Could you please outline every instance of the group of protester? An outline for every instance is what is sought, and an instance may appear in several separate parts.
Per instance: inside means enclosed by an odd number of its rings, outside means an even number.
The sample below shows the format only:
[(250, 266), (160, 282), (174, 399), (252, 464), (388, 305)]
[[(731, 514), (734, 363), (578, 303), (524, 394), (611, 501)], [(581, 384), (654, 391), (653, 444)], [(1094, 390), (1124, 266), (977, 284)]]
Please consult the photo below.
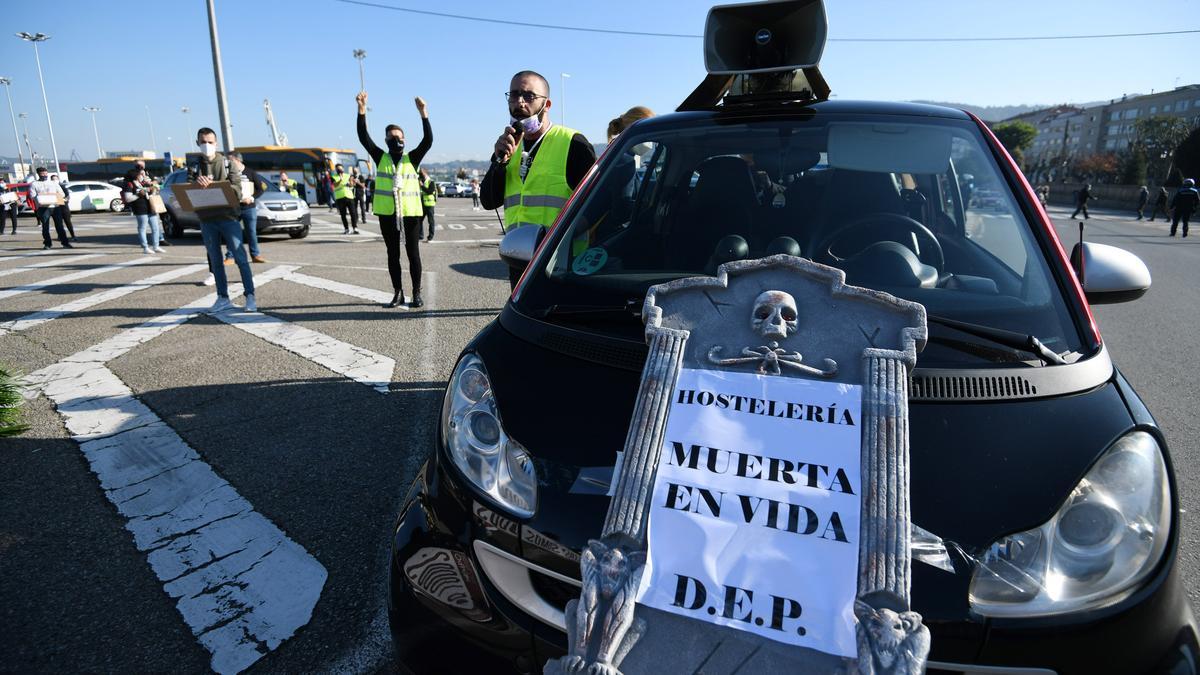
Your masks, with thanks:
[[(384, 149), (376, 145), (367, 131), (367, 91), (357, 94), (357, 137), (377, 167), (374, 180), (338, 164), (332, 174), (318, 174), (318, 201), (339, 210), (345, 234), (357, 234), (360, 219), (365, 222), (369, 210), (376, 216), (384, 240), (393, 298), (383, 306), (393, 308), (405, 301), (401, 246), (407, 258), (412, 295), (407, 304), (413, 308), (423, 307), (420, 242), (434, 240), (437, 185), (420, 165), (434, 141), (426, 103), (421, 97), (413, 99), (422, 122), (422, 138), (415, 147), (407, 147), (405, 131), (396, 124), (385, 125)], [(504, 229), (529, 225), (549, 227), (596, 160), (594, 148), (582, 133), (552, 122), (549, 114), (553, 104), (547, 79), (534, 71), (522, 71), (513, 76), (506, 96), (511, 123), (505, 126), (492, 149), (491, 166), (481, 182), (472, 181), (474, 209), (504, 209)], [(211, 273), (208, 282), (216, 286), (217, 298), (210, 311), (215, 313), (231, 308), (225, 265), (236, 264), (241, 275), (247, 311), (258, 311), (250, 262), (266, 262), (258, 249), (255, 200), (267, 186), (236, 152), (220, 154), (214, 129), (203, 127), (197, 131), (198, 156), (187, 165), (188, 180), (204, 188), (219, 182), (230, 182), (239, 205), (197, 211)], [(165, 242), (158, 214), (164, 210), (156, 183), (141, 163), (124, 178), (123, 199), (137, 221), (139, 240), (145, 253), (159, 253)], [(71, 247), (61, 223), (69, 225), (69, 210), (56, 208), (66, 192), (41, 168), (38, 181), (31, 184), (31, 196), (48, 195), (37, 203), (46, 246), (51, 247), (47, 225), (53, 216), (63, 247)], [(629, 125), (654, 113), (640, 106), (611, 121), (608, 131), (609, 141)], [(297, 183), (281, 172), (280, 189), (297, 196)]]
[[(1182, 237), (1188, 237), (1190, 220), (1200, 202), (1200, 191), (1197, 190), (1195, 180), (1187, 177), (1172, 196), (1165, 186), (1160, 186), (1156, 194), (1153, 208), (1147, 222), (1154, 222), (1160, 213), (1171, 222), (1169, 236), (1175, 237), (1182, 222)], [(1092, 187), (1089, 183), (1083, 185), (1075, 194), (1075, 210), (1070, 217), (1075, 220), (1081, 211), (1085, 220), (1089, 218), (1088, 203), (1096, 198), (1092, 191)], [(1147, 186), (1142, 185), (1139, 190), (1136, 212), (1136, 220), (1140, 221), (1144, 219), (1144, 213), (1150, 201), (1150, 192)]]
[[(62, 248), (73, 248), (71, 242), (77, 240), (72, 221), (67, 196), (68, 182), (59, 180), (57, 174), (50, 174), (46, 167), (39, 167), (36, 172), (37, 178), (29, 183), (28, 203), (34, 207), (37, 219), (41, 227), (44, 249), (52, 249), (53, 242), (50, 231), (50, 222), (53, 220), (56, 235)], [(4, 198), (3, 213), (11, 221), (11, 234), (16, 235), (21, 199), (14, 186), (6, 187), (1, 191), (13, 196)], [(0, 219), (0, 234), (3, 234), (3, 221)]]

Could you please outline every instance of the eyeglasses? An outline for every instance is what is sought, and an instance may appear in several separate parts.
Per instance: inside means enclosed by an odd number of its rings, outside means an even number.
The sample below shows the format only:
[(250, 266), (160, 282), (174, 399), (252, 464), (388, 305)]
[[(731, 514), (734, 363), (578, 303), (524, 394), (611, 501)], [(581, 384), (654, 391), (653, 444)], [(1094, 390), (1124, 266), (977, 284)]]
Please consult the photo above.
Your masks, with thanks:
[(511, 102), (514, 98), (523, 100), (527, 103), (533, 103), (535, 100), (547, 98), (546, 96), (540, 95), (530, 91), (514, 91), (505, 92), (505, 99)]

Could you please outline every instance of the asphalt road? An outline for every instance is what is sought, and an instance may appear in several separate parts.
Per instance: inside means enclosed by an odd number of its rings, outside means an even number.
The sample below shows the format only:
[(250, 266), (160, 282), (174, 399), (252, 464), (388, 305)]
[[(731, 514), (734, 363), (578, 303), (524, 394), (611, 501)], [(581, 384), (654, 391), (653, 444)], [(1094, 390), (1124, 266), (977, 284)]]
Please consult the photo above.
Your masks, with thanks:
[[(368, 222), (359, 236), (343, 236), (336, 215), (318, 208), (312, 235), (303, 241), (271, 236), (261, 242), (268, 263), (254, 266), (263, 318), (221, 320), (180, 309), (213, 293), (201, 284), (203, 252), (196, 232), (145, 262), (129, 215), (76, 215), (78, 247), (44, 254), (32, 218), (23, 218), (18, 235), (0, 237), (0, 360), (41, 378), (46, 394), (28, 401), (29, 433), (0, 445), (0, 670), (39, 671), (205, 672), (215, 657), (203, 641), (214, 638), (221, 654), (255, 650), (253, 672), (334, 671), (373, 672), (389, 670), (390, 643), (384, 606), (389, 531), (412, 475), (430, 451), (443, 385), (462, 346), (499, 311), (507, 297), (506, 271), (497, 258), (498, 225), (490, 212), (472, 212), (466, 199), (439, 202), (437, 238), (421, 247), (425, 271), (423, 310), (383, 309), (377, 300), (391, 291), (376, 223)], [(1195, 299), (1200, 280), (1200, 238), (1168, 239), (1161, 224), (1142, 224), (1114, 214), (1098, 214), (1088, 223), (1088, 239), (1131, 249), (1145, 260), (1155, 277), (1152, 292), (1132, 304), (1096, 307), (1097, 319), (1116, 362), (1145, 399), (1169, 438), (1186, 511), (1196, 510), (1200, 424), (1190, 412), (1200, 398), (1192, 352), (1200, 313)], [(208, 514), (142, 507), (162, 480), (185, 471), (203, 471), (221, 499), (200, 499)], [(149, 433), (184, 458), (160, 469), (148, 452), (116, 456), (103, 440), (113, 435)], [(295, 579), (316, 579), (320, 599), (280, 609), (252, 604), (255, 591), (273, 583), (299, 597), (304, 586)], [(1200, 590), (1200, 534), (1190, 518), (1185, 521), (1183, 565), (1194, 604)], [(198, 580), (170, 565), (211, 545), (191, 566), (213, 573)], [(247, 536), (222, 550), (196, 533), (217, 532)], [(1078, 235), (1066, 212), (1055, 209), (1056, 221), (1068, 246)], [(253, 560), (239, 560), (245, 550), (266, 540), (272, 546)], [(55, 387), (73, 371), (88, 381), (80, 387)], [(246, 629), (240, 642), (220, 643), (232, 626)], [(98, 439), (81, 445), (69, 437), (81, 429)], [(102, 292), (113, 297), (89, 305)]]
[[(109, 361), (105, 365), (250, 505), (323, 566), (328, 575), (309, 622), (253, 666), (257, 672), (372, 671), (387, 667), (390, 647), (384, 604), (388, 534), (413, 473), (430, 452), (442, 388), (463, 345), (500, 310), (508, 294), (507, 272), (497, 255), (499, 226), (492, 212), (473, 212), (465, 199), (443, 199), (438, 206), (439, 228), (433, 243), (422, 244), (425, 307), (420, 310), (384, 309), (377, 302), (281, 278), (262, 285), (256, 297), (264, 315), (365, 350), (391, 366), (384, 393), (312, 360), (202, 314)], [(199, 643), (156, 574), (125, 528), (137, 523), (115, 507), (48, 397), (31, 399), (25, 417), (33, 428), (20, 438), (0, 441), (0, 670), (41, 671), (206, 672), (212, 655)], [(0, 359), (29, 374), (214, 292), (199, 271), (0, 337)], [(336, 214), (319, 207), (309, 238), (267, 237), (260, 242), (268, 263), (253, 265), (256, 278), (288, 264), (309, 277), (361, 287), (360, 295), (391, 295), (383, 242), (373, 216), (358, 236), (344, 236)], [(0, 289), (18, 289), (81, 271), (141, 259), (132, 216), (116, 214), (75, 215), (78, 240), (74, 250), (0, 261)], [(5, 297), (0, 290), (0, 324), (204, 260), (199, 234), (191, 232), (155, 260)], [(0, 258), (42, 251), (33, 218), (22, 218), (17, 236), (0, 237)], [(6, 273), (20, 267), (54, 262), (59, 257), (65, 264)], [(75, 254), (104, 254), (76, 262)], [(411, 293), (406, 259), (405, 288)]]

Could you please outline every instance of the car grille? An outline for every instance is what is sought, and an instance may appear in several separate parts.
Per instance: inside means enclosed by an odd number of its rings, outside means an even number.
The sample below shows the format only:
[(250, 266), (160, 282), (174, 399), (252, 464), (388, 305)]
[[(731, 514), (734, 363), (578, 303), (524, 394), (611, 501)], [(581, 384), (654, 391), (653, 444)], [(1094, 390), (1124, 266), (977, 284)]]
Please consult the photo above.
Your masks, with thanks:
[(530, 571), (530, 580), (534, 589), (541, 597), (560, 611), (565, 612), (567, 603), (571, 600), (579, 597), (580, 587), (570, 585), (536, 571)]
[(299, 204), (294, 202), (267, 202), (266, 205), (267, 209), (271, 211), (295, 211), (299, 209)]

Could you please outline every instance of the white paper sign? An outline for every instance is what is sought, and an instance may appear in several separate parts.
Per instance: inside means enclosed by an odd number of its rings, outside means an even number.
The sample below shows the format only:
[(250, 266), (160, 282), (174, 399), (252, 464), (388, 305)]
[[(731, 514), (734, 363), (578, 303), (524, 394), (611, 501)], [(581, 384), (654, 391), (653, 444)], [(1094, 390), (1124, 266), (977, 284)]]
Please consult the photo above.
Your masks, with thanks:
[(753, 374), (683, 369), (674, 392), (649, 515), (649, 555), (638, 602), (666, 611), (751, 632), (773, 640), (850, 658), (857, 656), (853, 604), (857, 588), (860, 509), (861, 390), (859, 386)]
[(215, 207), (227, 207), (228, 203), (225, 195), (219, 188), (211, 188), (210, 189), (188, 190), (188, 197), (194, 210)]

